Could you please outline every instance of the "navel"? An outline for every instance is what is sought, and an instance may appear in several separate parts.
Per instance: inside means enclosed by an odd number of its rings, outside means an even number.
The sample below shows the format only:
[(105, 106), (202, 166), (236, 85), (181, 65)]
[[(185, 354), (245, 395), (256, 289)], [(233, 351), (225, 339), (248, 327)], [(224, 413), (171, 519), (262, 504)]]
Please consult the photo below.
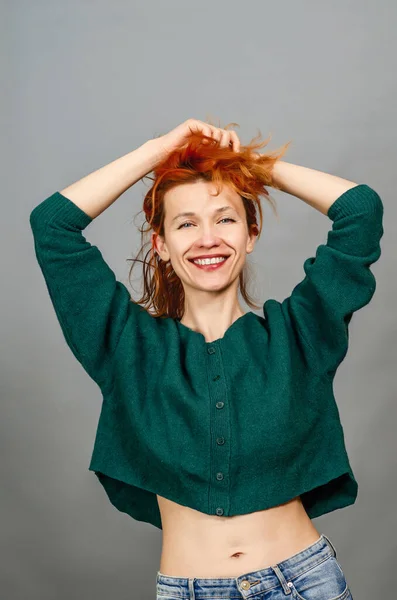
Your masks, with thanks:
[(237, 558), (241, 555), (245, 553), (242, 552), (238, 552), (234, 553), (231, 557), (231, 558), (235, 557)]

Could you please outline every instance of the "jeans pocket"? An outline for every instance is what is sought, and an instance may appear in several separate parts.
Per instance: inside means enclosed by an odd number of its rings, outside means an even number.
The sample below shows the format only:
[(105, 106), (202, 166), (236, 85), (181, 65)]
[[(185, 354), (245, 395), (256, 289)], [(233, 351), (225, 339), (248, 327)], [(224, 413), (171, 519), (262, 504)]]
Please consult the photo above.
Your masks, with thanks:
[(292, 597), (298, 600), (347, 600), (351, 598), (351, 593), (340, 564), (334, 556), (330, 556), (303, 573), (289, 581), (292, 593)]
[(181, 600), (188, 599), (186, 598), (188, 597), (179, 595), (177, 596), (168, 593), (163, 590), (157, 590), (156, 593), (156, 600)]
[(165, 585), (158, 583), (156, 585), (156, 600), (183, 600), (187, 598), (187, 595), (179, 586), (170, 584)]

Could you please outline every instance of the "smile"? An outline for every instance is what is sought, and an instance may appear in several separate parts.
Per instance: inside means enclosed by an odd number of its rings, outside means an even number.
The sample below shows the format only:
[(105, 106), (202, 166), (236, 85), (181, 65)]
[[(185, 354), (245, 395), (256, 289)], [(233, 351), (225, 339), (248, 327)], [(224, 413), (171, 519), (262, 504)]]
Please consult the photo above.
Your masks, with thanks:
[(198, 268), (207, 271), (213, 271), (218, 269), (222, 267), (227, 261), (229, 257), (229, 256), (221, 260), (217, 258), (217, 261), (213, 263), (206, 263), (204, 259), (202, 264), (200, 264), (190, 259), (189, 261), (193, 264)]

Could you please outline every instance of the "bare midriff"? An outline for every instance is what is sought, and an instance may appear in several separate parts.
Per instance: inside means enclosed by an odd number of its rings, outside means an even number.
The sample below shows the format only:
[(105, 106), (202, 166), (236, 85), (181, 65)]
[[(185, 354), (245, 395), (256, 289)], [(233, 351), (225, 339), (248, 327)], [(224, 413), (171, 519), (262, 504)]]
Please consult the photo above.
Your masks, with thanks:
[(175, 577), (216, 578), (235, 577), (274, 565), (301, 551), (319, 539), (320, 534), (308, 516), (299, 496), (281, 505), (252, 513), (227, 517), (206, 514), (176, 503), (161, 496), (157, 496), (162, 522), (163, 537), (159, 571), (163, 574)]

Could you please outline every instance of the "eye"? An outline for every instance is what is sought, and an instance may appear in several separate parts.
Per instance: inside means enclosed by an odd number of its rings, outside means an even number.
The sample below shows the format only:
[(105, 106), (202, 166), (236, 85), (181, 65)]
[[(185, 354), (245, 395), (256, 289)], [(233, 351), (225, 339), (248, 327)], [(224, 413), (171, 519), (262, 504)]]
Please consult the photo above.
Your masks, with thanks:
[(179, 229), (183, 228), (184, 225), (188, 225), (192, 223), (189, 222), (185, 222), (183, 223), (179, 226), (178, 227), (177, 229)]
[[(183, 222), (177, 229), (185, 228), (184, 227), (184, 225), (189, 225), (193, 223), (189, 222)], [(226, 217), (224, 218), (222, 218), (221, 221), (227, 220), (229, 221), (236, 222), (235, 219)]]

